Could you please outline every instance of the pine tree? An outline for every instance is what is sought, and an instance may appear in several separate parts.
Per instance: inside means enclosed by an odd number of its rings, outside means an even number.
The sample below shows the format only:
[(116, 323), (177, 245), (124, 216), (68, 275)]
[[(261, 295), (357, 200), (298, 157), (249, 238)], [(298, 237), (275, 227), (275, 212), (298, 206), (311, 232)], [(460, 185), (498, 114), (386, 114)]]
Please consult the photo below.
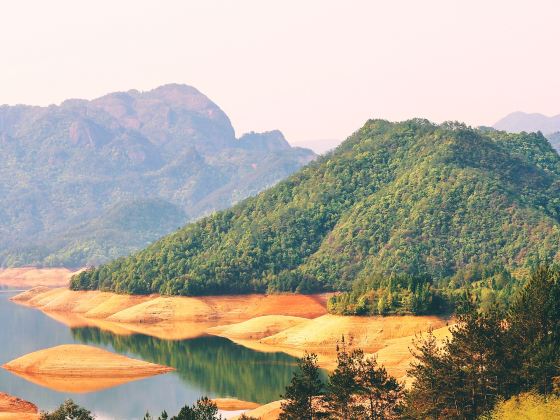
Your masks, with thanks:
[(314, 406), (314, 402), (323, 392), (324, 385), (320, 378), (320, 373), (317, 361), (317, 354), (310, 353), (298, 360), (298, 369), (294, 374), (290, 383), (286, 388), (286, 393), (282, 396), (286, 401), (281, 404), (282, 412), (279, 418), (282, 420), (313, 420), (321, 417), (321, 413), (318, 413)]
[(414, 347), (411, 351), (416, 360), (412, 364), (408, 374), (413, 380), (412, 388), (407, 397), (406, 411), (409, 418), (418, 419), (428, 419), (453, 418), (457, 416), (457, 411), (453, 401), (450, 388), (448, 384), (451, 379), (453, 370), (449, 359), (445, 357), (444, 350), (439, 346), (436, 338), (431, 330), (424, 336), (417, 336), (414, 342)]
[(362, 350), (357, 349), (349, 352), (343, 336), (341, 342), (337, 347), (337, 367), (329, 377), (325, 399), (329, 414), (343, 420), (350, 420), (363, 417), (363, 406), (357, 403), (357, 393), (359, 389), (357, 381), (358, 369), (357, 360), (364, 357)]
[(512, 344), (512, 352), (519, 356), (518, 368), (516, 370), (519, 387), (518, 391), (525, 391), (534, 390), (546, 394), (552, 392), (554, 384), (554, 378), (560, 376), (560, 270), (549, 266), (540, 266), (532, 273), (528, 281), (515, 300), (510, 311), (508, 322), (511, 326)]
[(206, 397), (203, 397), (196, 402), (193, 406), (185, 405), (180, 411), (177, 416), (173, 416), (170, 420), (222, 420), (222, 417), (218, 413), (218, 409), (216, 404), (211, 400)]
[(417, 360), (409, 372), (414, 382), (409, 398), (409, 409), (415, 418), (476, 418), (493, 407), (496, 400), (502, 396), (508, 396), (511, 388), (510, 371), (514, 365), (514, 356), (510, 355), (508, 346), (510, 342), (507, 326), (502, 313), (495, 308), (486, 314), (479, 313), (473, 305), (467, 302), (462, 314), (458, 315), (458, 322), (451, 330), (451, 337), (440, 347), (432, 333), (426, 338), (415, 343), (416, 348), (413, 353)]
[(403, 387), (395, 378), (389, 375), (383, 366), (378, 366), (376, 358), (365, 358), (362, 352), (356, 360), (357, 366), (357, 375), (356, 379), (358, 388), (358, 395), (368, 402), (366, 410), (368, 419), (373, 420), (397, 418), (404, 394)]

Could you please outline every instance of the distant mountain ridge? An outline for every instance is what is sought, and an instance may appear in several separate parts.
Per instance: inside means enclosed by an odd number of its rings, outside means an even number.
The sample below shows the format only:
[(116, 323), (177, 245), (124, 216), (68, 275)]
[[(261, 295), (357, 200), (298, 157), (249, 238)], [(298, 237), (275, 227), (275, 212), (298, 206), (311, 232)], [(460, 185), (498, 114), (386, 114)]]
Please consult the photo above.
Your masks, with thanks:
[(560, 114), (558, 115), (549, 117), (539, 113), (534, 113), (514, 112), (499, 120), (492, 128), (512, 133), (529, 132), (542, 132), (556, 150), (560, 152)]
[(193, 295), (259, 292), (346, 290), (378, 280), (391, 281), (393, 274), (415, 276), (404, 280), (403, 287), (421, 294), (418, 288), (425, 277), (457, 287), (463, 286), (450, 278), (462, 271), (480, 271), (480, 266), (491, 265), (513, 269), (526, 268), (537, 261), (560, 260), (560, 157), (540, 133), (509, 134), (502, 131), (473, 129), (457, 122), (437, 125), (425, 120), (414, 120), (396, 123), (380, 120), (370, 120), (338, 147), (275, 186), (232, 207), (190, 224), (133, 255), (82, 273), (72, 279), (73, 289), (98, 289), (137, 294), (154, 293)]
[(86, 241), (88, 245), (75, 243), (76, 253), (66, 247), (62, 257), (62, 248), (52, 246), (74, 229), (106, 214), (110, 217), (111, 209), (123, 203), (130, 207), (136, 203), (146, 210), (146, 199), (153, 204), (160, 200), (160, 208), (173, 209), (173, 228), (200, 216), (226, 207), (275, 183), (315, 158), (311, 150), (290, 147), (280, 132), (250, 133), (237, 139), (229, 118), (216, 104), (194, 88), (186, 85), (170, 84), (146, 92), (132, 91), (112, 93), (93, 100), (70, 99), (57, 106), (0, 106), (0, 194), (3, 198), (0, 204), (0, 266), (35, 264), (97, 264), (141, 246), (170, 231), (171, 225), (160, 219), (161, 229), (157, 229), (158, 215), (150, 210), (145, 232), (137, 225), (139, 242), (129, 244), (130, 235), (124, 235), (122, 242), (118, 238), (119, 227), (114, 224), (113, 251), (107, 254), (101, 241)]
[(494, 124), (493, 128), (500, 130), (517, 133), (525, 131), (526, 132), (535, 132), (539, 131), (546, 135), (551, 133), (560, 132), (560, 114), (558, 115), (549, 117), (539, 113), (534, 113), (514, 112), (499, 120), (499, 121)]

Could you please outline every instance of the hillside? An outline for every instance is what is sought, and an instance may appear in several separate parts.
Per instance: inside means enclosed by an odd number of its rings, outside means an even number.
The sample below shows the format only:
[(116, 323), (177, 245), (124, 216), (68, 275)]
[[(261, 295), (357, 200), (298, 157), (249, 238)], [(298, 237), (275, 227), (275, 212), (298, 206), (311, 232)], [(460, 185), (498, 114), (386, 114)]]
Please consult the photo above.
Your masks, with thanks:
[[(237, 138), (227, 115), (213, 102), (194, 88), (184, 85), (166, 85), (147, 92), (132, 91), (112, 93), (92, 101), (73, 99), (56, 106), (0, 106), (0, 196), (0, 266), (42, 265), (75, 267), (101, 263), (143, 247), (189, 221), (231, 205), (272, 185), (315, 158), (310, 150), (290, 147), (280, 132), (252, 133)], [(133, 214), (135, 226), (121, 228), (121, 223), (111, 223), (119, 212)]]
[(297, 291), (346, 290), (361, 282), (374, 289), (384, 285), (375, 282), (389, 281), (388, 289), (400, 289), (403, 305), (411, 306), (405, 312), (424, 312), (423, 305), (433, 303), (429, 285), (490, 263), (515, 270), (539, 259), (558, 258), (560, 235), (560, 158), (541, 134), (508, 134), (503, 132), (471, 129), (456, 122), (437, 126), (423, 119), (397, 123), (371, 119), (336, 149), (272, 188), (231, 208), (188, 225), (137, 253), (75, 276), (71, 284), (72, 289), (98, 289), (137, 294), (156, 293), (185, 295), (243, 293), (258, 291)]
[(26, 265), (58, 267), (62, 266), (79, 267), (86, 263), (92, 265), (100, 264), (110, 259), (129, 254), (136, 250), (145, 247), (158, 238), (181, 227), (187, 219), (185, 212), (178, 206), (164, 200), (157, 199), (145, 200), (123, 201), (112, 206), (99, 216), (83, 223), (69, 227), (67, 231), (58, 233), (53, 238), (34, 241), (32, 245), (16, 246), (4, 252), (0, 252), (0, 257), (7, 266), (17, 266)]

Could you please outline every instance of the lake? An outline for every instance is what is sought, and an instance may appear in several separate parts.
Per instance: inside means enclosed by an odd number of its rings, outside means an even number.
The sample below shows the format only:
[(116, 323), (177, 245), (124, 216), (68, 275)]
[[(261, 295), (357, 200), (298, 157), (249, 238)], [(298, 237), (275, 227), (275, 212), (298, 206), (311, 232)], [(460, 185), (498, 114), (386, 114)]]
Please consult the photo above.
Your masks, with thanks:
[(262, 403), (277, 400), (290, 380), (296, 367), (296, 359), (283, 353), (263, 353), (251, 350), (220, 337), (206, 336), (185, 340), (165, 340), (140, 334), (121, 336), (95, 328), (70, 328), (52, 319), (40, 311), (12, 303), (9, 299), (15, 293), (0, 293), (0, 365), (33, 351), (64, 344), (87, 344), (132, 357), (173, 367), (175, 372), (136, 381), (102, 391), (83, 394), (62, 393), (33, 384), (0, 368), (0, 391), (19, 397), (34, 403), (41, 409), (50, 410), (69, 398), (92, 411), (101, 419), (141, 419), (147, 411), (158, 416), (164, 408), (169, 414), (176, 414), (183, 405), (194, 403), (200, 396), (217, 397), (230, 397)]

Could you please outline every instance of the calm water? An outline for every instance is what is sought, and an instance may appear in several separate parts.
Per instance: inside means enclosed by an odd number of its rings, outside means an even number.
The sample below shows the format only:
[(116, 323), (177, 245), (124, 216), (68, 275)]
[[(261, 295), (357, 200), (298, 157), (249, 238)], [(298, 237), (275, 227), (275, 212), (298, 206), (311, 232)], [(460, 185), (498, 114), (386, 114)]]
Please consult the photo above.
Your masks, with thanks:
[(120, 336), (95, 328), (70, 328), (48, 317), (39, 311), (14, 304), (8, 300), (14, 294), (0, 293), (0, 365), (30, 352), (62, 344), (78, 343), (92, 345), (137, 358), (174, 367), (176, 372), (132, 382), (102, 391), (85, 394), (62, 393), (35, 385), (0, 368), (0, 390), (35, 403), (42, 409), (53, 409), (66, 399), (70, 398), (93, 411), (102, 419), (133, 419), (142, 418), (146, 410), (159, 415), (164, 408), (168, 413), (176, 414), (185, 403), (191, 404), (202, 395), (213, 397), (231, 397), (264, 403), (277, 399), (289, 382), (295, 367), (295, 359), (283, 353), (262, 353), (247, 349), (223, 338), (208, 336), (179, 341), (159, 339), (139, 334), (128, 336)]

